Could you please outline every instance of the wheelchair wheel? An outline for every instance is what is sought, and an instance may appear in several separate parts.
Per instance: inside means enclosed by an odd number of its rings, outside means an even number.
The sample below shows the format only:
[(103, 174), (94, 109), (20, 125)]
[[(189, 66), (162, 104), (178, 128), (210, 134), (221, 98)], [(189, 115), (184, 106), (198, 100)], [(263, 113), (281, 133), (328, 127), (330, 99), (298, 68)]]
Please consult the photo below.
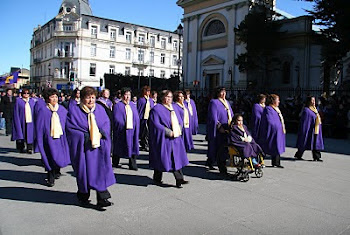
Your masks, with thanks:
[(261, 167), (255, 169), (255, 174), (257, 178), (261, 178), (263, 175), (263, 171)]
[(240, 181), (243, 182), (248, 182), (250, 178), (249, 175), (249, 173), (248, 172), (245, 172), (241, 173), (241, 174), (239, 178)]

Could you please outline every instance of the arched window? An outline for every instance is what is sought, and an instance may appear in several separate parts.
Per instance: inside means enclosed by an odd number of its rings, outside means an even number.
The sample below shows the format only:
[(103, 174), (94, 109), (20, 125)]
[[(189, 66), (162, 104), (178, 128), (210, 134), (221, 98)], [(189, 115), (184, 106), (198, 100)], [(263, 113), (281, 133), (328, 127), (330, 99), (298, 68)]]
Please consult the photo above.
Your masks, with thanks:
[(226, 32), (224, 24), (219, 20), (212, 20), (207, 26), (204, 32), (204, 36), (210, 36), (219, 34), (224, 33)]

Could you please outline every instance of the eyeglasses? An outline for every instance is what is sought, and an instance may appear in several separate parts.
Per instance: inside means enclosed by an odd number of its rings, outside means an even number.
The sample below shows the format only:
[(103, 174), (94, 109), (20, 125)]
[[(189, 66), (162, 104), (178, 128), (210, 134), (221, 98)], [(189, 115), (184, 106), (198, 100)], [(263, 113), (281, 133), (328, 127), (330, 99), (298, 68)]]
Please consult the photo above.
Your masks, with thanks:
[(173, 98), (173, 96), (165, 96), (168, 98)]
[(29, 94), (29, 92), (25, 92), (22, 94)]

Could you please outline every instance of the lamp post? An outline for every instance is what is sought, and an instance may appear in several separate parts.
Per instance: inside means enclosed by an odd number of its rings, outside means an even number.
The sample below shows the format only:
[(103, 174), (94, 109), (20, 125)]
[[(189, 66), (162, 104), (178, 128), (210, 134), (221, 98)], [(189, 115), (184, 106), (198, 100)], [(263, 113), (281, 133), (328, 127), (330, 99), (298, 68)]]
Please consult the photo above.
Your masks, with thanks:
[[(179, 26), (177, 28), (177, 33), (179, 37), (178, 48), (179, 48), (178, 53), (178, 59), (177, 63), (178, 67), (178, 73), (177, 71), (179, 81), (180, 83), (180, 71), (181, 61), (181, 57), (180, 59), (181, 55), (180, 53), (181, 51), (181, 37), (183, 34), (183, 27), (180, 23)], [(182, 80), (183, 88), (184, 91), (185, 87), (184, 80)]]
[(233, 86), (233, 75), (232, 66), (230, 66), (228, 72), (228, 73), (230, 76), (230, 92), (232, 92)]

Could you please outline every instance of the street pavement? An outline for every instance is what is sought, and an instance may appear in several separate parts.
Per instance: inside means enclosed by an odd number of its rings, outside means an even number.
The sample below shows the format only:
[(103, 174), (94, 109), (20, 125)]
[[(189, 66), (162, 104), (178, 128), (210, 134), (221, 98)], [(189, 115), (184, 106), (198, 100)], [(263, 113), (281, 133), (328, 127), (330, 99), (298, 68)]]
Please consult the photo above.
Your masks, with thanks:
[[(39, 154), (19, 154), (14, 150), (15, 143), (10, 141), (1, 130), (0, 135), (0, 234), (350, 234), (350, 140), (325, 139), (326, 151), (322, 156), (324, 162), (313, 162), (310, 151), (304, 154), (305, 161), (294, 161), (295, 148), (288, 147), (282, 157), (283, 169), (265, 167), (263, 178), (256, 178), (253, 174), (247, 183), (222, 179), (217, 171), (207, 171), (205, 165), (207, 144), (203, 135), (194, 136), (195, 150), (189, 154), (190, 165), (184, 169), (185, 179), (191, 181), (181, 189), (175, 188), (175, 181), (171, 173), (165, 173), (163, 179), (165, 185), (161, 187), (153, 184), (152, 179), (153, 172), (148, 169), (148, 155), (143, 151), (138, 161), (139, 171), (129, 171), (126, 158), (121, 160), (122, 168), (113, 169), (118, 183), (109, 188), (114, 205), (105, 211), (99, 211), (93, 208), (84, 208), (79, 206), (75, 194), (77, 190), (76, 183), (71, 165), (62, 170), (63, 175), (51, 189), (45, 185), (46, 175), (41, 163)], [(287, 135), (287, 145), (294, 146), (296, 135)], [(92, 203), (97, 203), (94, 191), (91, 195)], [(270, 165), (271, 161), (266, 159), (266, 166)]]

